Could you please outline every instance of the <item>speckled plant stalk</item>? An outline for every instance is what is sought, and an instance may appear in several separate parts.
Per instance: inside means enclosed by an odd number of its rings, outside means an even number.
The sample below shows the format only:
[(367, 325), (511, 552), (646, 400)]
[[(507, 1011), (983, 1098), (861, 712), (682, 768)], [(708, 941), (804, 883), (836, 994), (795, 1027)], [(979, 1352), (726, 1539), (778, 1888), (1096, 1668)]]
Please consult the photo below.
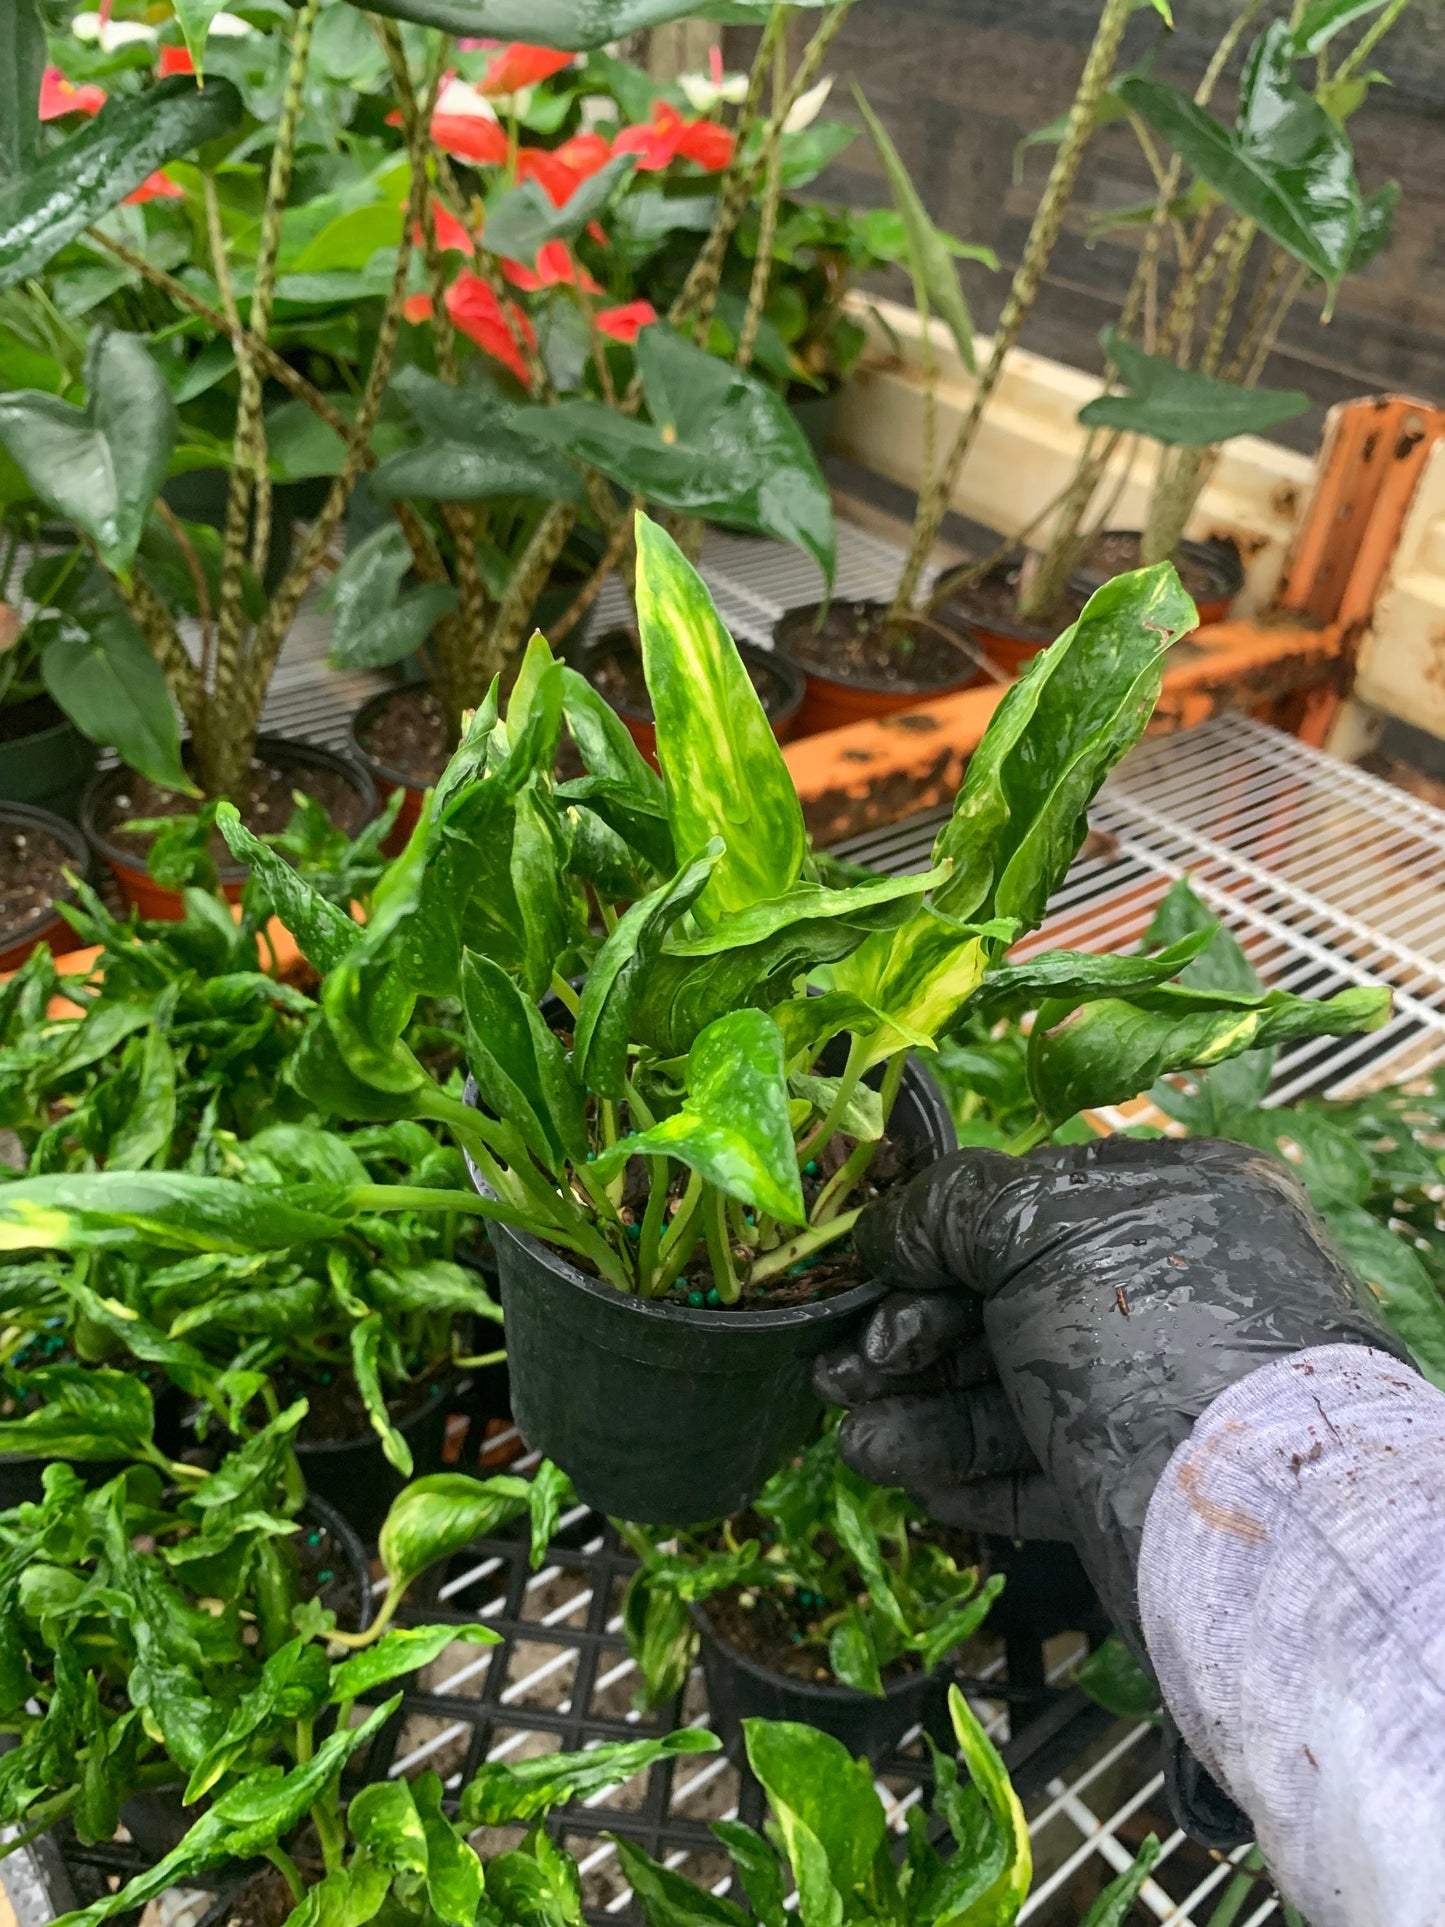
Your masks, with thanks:
[[(212, 714), (227, 721), (204, 731), (195, 744), (198, 778), (208, 795), (225, 794), (235, 786), (249, 754), (250, 731), (240, 743), (230, 723), (241, 679), (246, 621), (242, 593), (248, 522), (254, 521), (255, 534), (269, 533), (270, 502), (264, 429), (262, 371), (256, 358), (247, 352), (239, 361), (239, 392), (224, 532), (217, 627)], [(286, 201), (289, 193), (311, 41), (321, 0), (305, 0), (297, 19), (273, 151), (248, 319), (249, 334), (264, 343), (268, 339)]]
[(1036, 298), (1075, 185), (1084, 150), (1093, 131), (1097, 108), (1111, 77), (1124, 29), (1134, 8), (1134, 0), (1106, 0), (1046, 186), (995, 332), (989, 362), (977, 381), (974, 398), (947, 457), (920, 497), (905, 565), (888, 615), (899, 622), (910, 612), (960, 470), (974, 442), (985, 411)]

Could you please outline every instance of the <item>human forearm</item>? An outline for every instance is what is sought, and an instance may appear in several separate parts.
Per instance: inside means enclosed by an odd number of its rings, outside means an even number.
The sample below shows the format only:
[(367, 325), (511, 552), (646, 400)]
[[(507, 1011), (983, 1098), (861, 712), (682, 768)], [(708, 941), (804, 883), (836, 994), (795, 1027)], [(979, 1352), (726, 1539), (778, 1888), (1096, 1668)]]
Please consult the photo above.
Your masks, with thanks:
[(1438, 1927), (1445, 1918), (1445, 1440), (1445, 1397), (1396, 1359), (1362, 1346), (1330, 1344), (1265, 1364), (1219, 1394), (1172, 1457), (1149, 1507), (1138, 1574), (1144, 1636), (1171, 1712), (1194, 1753), (1251, 1817), (1270, 1868), (1313, 1927)]

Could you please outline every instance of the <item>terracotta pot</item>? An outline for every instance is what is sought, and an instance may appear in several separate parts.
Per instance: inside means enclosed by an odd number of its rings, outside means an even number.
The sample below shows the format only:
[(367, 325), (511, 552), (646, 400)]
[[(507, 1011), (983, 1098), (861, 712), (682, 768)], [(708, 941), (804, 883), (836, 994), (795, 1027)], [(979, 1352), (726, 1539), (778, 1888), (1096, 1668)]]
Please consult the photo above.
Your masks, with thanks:
[[(968, 688), (987, 678), (986, 673), (959, 651), (957, 673), (942, 680), (895, 678), (843, 678), (820, 671), (800, 648), (801, 639), (810, 632), (824, 604), (816, 603), (788, 610), (773, 629), (777, 653), (789, 661), (804, 678), (806, 691), (797, 722), (797, 734), (807, 736), (911, 709), (934, 698)], [(828, 607), (835, 615), (852, 611), (860, 625), (874, 623), (886, 610), (880, 601), (835, 601)]]
[[(92, 851), (109, 867), (125, 904), (137, 908), (146, 920), (179, 921), (185, 911), (181, 893), (154, 882), (140, 858), (111, 841), (100, 825), (112, 797), (131, 777), (125, 766), (114, 766), (98, 773), (84, 792), (80, 813), (81, 827)], [(346, 757), (321, 747), (263, 734), (256, 739), (256, 751), (270, 761), (295, 769), (298, 787), (304, 788), (306, 772), (322, 770), (341, 776), (364, 803), (363, 823), (376, 815), (380, 804), (368, 773)], [(240, 865), (218, 866), (222, 891), (229, 902), (238, 902), (249, 872)]]
[[(1210, 594), (1195, 596), (1200, 628), (1225, 620), (1231, 605), (1243, 586), (1244, 568), (1237, 544), (1227, 536), (1199, 540), (1188, 538), (1180, 541), (1175, 552), (1176, 559), (1193, 562), (1210, 573), (1215, 585)], [(1098, 569), (1084, 566), (1075, 571), (1071, 582), (1083, 595), (1091, 594), (1109, 578)], [(1139, 541), (1139, 532), (1130, 530), (1106, 530), (1101, 539), (1123, 536)]]
[[(1009, 618), (979, 615), (971, 605), (966, 590), (957, 600), (950, 595), (950, 582), (966, 577), (975, 565), (966, 562), (939, 574), (931, 600), (935, 616), (952, 626), (966, 629), (981, 645), (993, 663), (1016, 677), (1042, 649), (1049, 645), (1072, 617), (1072, 612), (1056, 627)], [(1023, 556), (1017, 552), (998, 562), (982, 579), (983, 583), (1005, 582), (1015, 587)]]
[(398, 689), (384, 690), (369, 698), (353, 716), (350, 728), (351, 755), (365, 770), (384, 805), (398, 789), (403, 798), (395, 823), (381, 846), (388, 857), (397, 855), (404, 847), (419, 817), (425, 793), (431, 785), (374, 758), (365, 746), (370, 728), (377, 717), (408, 688), (424, 688), (423, 684), (407, 684)]
[[(741, 640), (736, 646), (746, 668), (771, 678), (784, 693), (780, 702), (769, 709), (769, 719), (778, 741), (785, 742), (798, 730), (800, 711), (805, 701), (804, 678), (792, 662), (775, 651), (767, 651)], [(638, 650), (635, 632), (615, 627), (582, 642), (572, 653), (573, 665), (595, 685), (595, 670), (603, 660)], [(657, 763), (655, 729), (650, 708), (618, 702), (607, 698), (624, 723), (641, 753), (655, 768)]]
[[(78, 948), (82, 940), (54, 907), (48, 913), (24, 926), (0, 931), (0, 971), (16, 970), (41, 943), (46, 943), (56, 955)], [(89, 852), (85, 839), (73, 824), (54, 813), (17, 803), (0, 802), (0, 827), (49, 834), (69, 852), (73, 868), (83, 876), (89, 869)], [(74, 901), (74, 892), (65, 887), (56, 901)]]

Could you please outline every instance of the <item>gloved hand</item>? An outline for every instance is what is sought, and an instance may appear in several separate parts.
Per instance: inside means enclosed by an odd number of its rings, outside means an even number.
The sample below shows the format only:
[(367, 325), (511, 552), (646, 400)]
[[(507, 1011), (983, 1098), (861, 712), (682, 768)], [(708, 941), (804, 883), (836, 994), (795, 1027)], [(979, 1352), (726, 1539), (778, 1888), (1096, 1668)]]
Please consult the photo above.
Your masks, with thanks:
[(1358, 1343), (1406, 1355), (1361, 1306), (1355, 1281), (1290, 1173), (1275, 1159), (1227, 1141), (1103, 1139), (1085, 1146), (1051, 1147), (1024, 1159), (982, 1149), (955, 1152), (864, 1213), (855, 1238), (868, 1272), (894, 1287), (851, 1346), (820, 1359), (814, 1382), (825, 1401), (852, 1407), (839, 1430), (844, 1459), (868, 1479), (905, 1489), (936, 1518), (987, 1533), (1072, 1540), (1106, 1609), (1142, 1659), (1135, 1581), (1147, 1507), (1170, 1455), (1221, 1390), (1274, 1357), (1321, 1344)]

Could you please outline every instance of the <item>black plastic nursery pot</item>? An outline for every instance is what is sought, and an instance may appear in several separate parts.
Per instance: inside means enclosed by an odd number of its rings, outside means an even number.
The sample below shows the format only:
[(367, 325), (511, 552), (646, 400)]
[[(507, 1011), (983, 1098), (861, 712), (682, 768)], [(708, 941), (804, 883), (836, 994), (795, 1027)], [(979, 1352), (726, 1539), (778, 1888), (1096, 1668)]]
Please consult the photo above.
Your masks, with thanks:
[[(321, 1538), (325, 1554), (335, 1571), (323, 1579), (324, 1566), (318, 1573), (317, 1595), (336, 1609), (341, 1631), (359, 1632), (371, 1621), (373, 1601), (366, 1549), (356, 1532), (335, 1508), (309, 1493), (299, 1515), (303, 1539)], [(147, 1862), (154, 1863), (173, 1850), (200, 1815), (201, 1807), (182, 1805), (183, 1781), (137, 1792), (121, 1804), (120, 1817), (132, 1841)]]
[[(884, 1290), (871, 1280), (819, 1301), (756, 1312), (700, 1308), (643, 1299), (583, 1273), (569, 1259), (528, 1235), (497, 1225), (491, 1231), (497, 1253), (514, 1417), (527, 1442), (569, 1473), (581, 1499), (601, 1513), (641, 1522), (681, 1525), (726, 1518), (749, 1504), (772, 1473), (807, 1439), (821, 1409), (809, 1378), (814, 1357), (845, 1339)], [(953, 1128), (943, 1099), (923, 1071), (909, 1064), (893, 1109), (889, 1130), (921, 1168), (954, 1147)]]
[[(364, 1435), (338, 1440), (299, 1440), (294, 1447), (310, 1495), (330, 1504), (367, 1544), (374, 1543), (391, 1504), (408, 1480), (388, 1462), (379, 1436), (370, 1428)], [(426, 1399), (409, 1414), (393, 1422), (412, 1452), (414, 1478), (442, 1470), (448, 1419), (458, 1403), (459, 1380), (455, 1372), (446, 1367), (435, 1374)]]
[(48, 695), (39, 695), (0, 713), (0, 799), (54, 812), (72, 822), (76, 821), (81, 795), (92, 774), (100, 750), (70, 721)]
[(892, 1752), (909, 1730), (921, 1726), (941, 1745), (952, 1746), (947, 1694), (952, 1675), (946, 1669), (916, 1670), (887, 1681), (881, 1698), (839, 1683), (813, 1684), (766, 1667), (722, 1640), (714, 1631), (703, 1607), (691, 1608), (701, 1636), (700, 1654), (712, 1724), (730, 1756), (740, 1762), (744, 1756), (742, 1722), (750, 1718), (782, 1720), (814, 1727), (841, 1741), (854, 1756), (863, 1755), (876, 1764)]

